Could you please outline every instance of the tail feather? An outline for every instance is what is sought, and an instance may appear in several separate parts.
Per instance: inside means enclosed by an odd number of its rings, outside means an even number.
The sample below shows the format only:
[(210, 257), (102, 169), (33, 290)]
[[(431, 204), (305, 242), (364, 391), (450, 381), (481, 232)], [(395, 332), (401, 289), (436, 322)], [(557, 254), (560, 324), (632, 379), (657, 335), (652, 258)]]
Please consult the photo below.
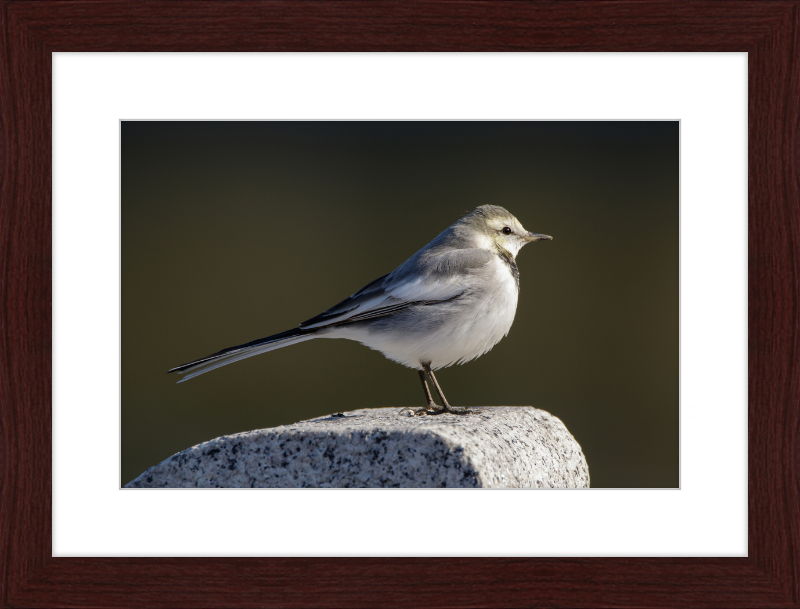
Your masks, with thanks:
[(315, 332), (305, 332), (298, 328), (240, 345), (228, 348), (200, 359), (182, 365), (169, 370), (168, 373), (176, 372), (187, 375), (179, 381), (180, 383), (215, 369), (256, 355), (315, 338)]

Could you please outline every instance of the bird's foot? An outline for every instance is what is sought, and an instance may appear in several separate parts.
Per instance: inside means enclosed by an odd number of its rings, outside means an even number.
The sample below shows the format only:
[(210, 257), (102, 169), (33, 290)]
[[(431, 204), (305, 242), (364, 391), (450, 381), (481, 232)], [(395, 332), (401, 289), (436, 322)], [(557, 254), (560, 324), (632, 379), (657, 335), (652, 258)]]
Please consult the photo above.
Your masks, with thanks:
[(425, 407), (417, 409), (416, 410), (410, 407), (406, 407), (400, 410), (398, 414), (400, 414), (408, 410), (411, 416), (419, 416), (448, 414), (461, 415), (477, 414), (481, 411), (476, 410), (472, 410), (465, 408), (454, 408), (447, 404), (440, 408), (434, 403)]
[(451, 414), (460, 415), (476, 414), (479, 412), (465, 408), (458, 409), (452, 407), (448, 404), (445, 404), (441, 409), (437, 410), (434, 414), (440, 414), (447, 413)]
[(428, 407), (416, 409), (409, 407), (402, 408), (397, 414), (401, 414), (407, 411), (409, 412), (409, 416), (420, 416), (438, 414), (434, 404), (434, 407)]

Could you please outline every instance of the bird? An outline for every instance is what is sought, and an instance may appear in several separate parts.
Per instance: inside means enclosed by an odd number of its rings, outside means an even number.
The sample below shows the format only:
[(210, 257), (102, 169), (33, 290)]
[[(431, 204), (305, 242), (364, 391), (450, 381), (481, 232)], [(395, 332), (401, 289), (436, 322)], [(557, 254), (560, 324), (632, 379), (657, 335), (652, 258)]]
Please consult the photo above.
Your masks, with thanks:
[[(519, 289), (519, 271), (515, 258), (523, 246), (533, 241), (552, 240), (551, 236), (527, 231), (511, 213), (498, 205), (482, 205), (455, 222), (393, 271), (376, 279), (331, 308), (289, 330), (225, 349), (168, 370), (184, 376), (182, 382), (228, 364), (263, 353), (317, 338), (339, 338), (353, 340), (382, 353), (386, 358), (417, 371), (425, 394), (426, 406), (412, 412), (416, 415), (435, 414), (472, 414), (472, 410), (454, 408), (448, 402), (433, 372), (455, 364), (466, 363), (488, 352), (510, 331), (517, 308)], [(429, 378), (443, 405), (437, 408), (428, 385)]]

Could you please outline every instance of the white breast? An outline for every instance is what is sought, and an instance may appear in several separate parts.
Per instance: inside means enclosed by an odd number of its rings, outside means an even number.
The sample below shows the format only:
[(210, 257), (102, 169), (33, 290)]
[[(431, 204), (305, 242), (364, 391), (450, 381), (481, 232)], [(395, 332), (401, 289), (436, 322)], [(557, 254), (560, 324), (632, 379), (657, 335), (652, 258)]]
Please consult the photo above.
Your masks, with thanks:
[(508, 334), (514, 320), (518, 299), (518, 287), (511, 271), (501, 259), (496, 258), (492, 261), (496, 283), (492, 288), (486, 290), (465, 313), (459, 327), (453, 334), (453, 350), (460, 353), (459, 357), (443, 356), (435, 367), (442, 367), (457, 363), (463, 363), (484, 354)]

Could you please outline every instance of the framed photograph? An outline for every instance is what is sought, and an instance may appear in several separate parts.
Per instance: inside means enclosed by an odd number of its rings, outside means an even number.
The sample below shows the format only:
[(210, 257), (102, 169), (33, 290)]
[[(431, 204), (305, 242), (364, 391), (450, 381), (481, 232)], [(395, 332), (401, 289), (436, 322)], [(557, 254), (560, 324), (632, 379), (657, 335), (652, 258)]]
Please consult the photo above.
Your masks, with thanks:
[[(797, 2), (688, 3), (669, 6), (651, 3), (332, 3), (241, 4), (233, 17), (228, 3), (154, 3), (151, 5), (2, 2), (4, 31), (2, 121), (15, 129), (4, 129), (4, 148), (7, 149), (0, 216), (4, 324), (3, 335), (2, 431), (6, 472), (2, 486), (1, 546), (5, 548), (2, 606), (371, 606), (376, 604), (450, 606), (797, 606), (798, 577), (792, 567), (799, 536), (791, 524), (799, 518), (793, 457), (797, 450), (797, 388), (793, 382), (797, 271), (792, 261), (797, 238), (797, 65), (791, 61), (797, 52)], [(155, 123), (135, 114), (117, 115), (111, 152), (123, 141), (122, 165), (110, 154), (107, 165), (97, 160), (95, 181), (81, 183), (89, 197), (122, 172), (122, 199), (126, 194), (126, 174), (163, 172), (160, 184), (174, 198), (187, 197), (180, 211), (165, 209), (152, 195), (154, 180), (141, 200), (153, 206), (143, 216), (122, 221), (122, 267), (130, 263), (131, 277), (142, 283), (122, 287), (121, 301), (110, 298), (84, 303), (89, 312), (116, 309), (109, 318), (97, 317), (85, 324), (85, 311), (64, 317), (64, 308), (52, 296), (51, 284), (59, 295), (66, 280), (80, 286), (103, 282), (119, 270), (113, 256), (104, 257), (120, 236), (99, 230), (83, 253), (92, 264), (76, 273), (69, 257), (52, 256), (62, 244), (52, 242), (52, 192), (75, 176), (61, 167), (51, 175), (52, 152), (60, 143), (50, 139), (63, 126), (55, 110), (50, 123), (53, 91), (66, 91), (64, 78), (78, 84), (71, 73), (51, 68), (51, 62), (70, 52), (167, 51), (185, 53), (232, 51), (259, 54), (290, 51), (473, 52), (461, 57), (475, 61), (471, 67), (477, 81), (487, 83), (479, 63), (486, 52), (747, 52), (748, 168), (748, 463), (730, 463), (713, 485), (743, 488), (743, 476), (748, 477), (747, 554), (659, 553), (658, 545), (650, 552), (576, 551), (568, 540), (564, 551), (504, 550), (500, 545), (483, 552), (429, 524), (424, 525), (432, 544), (413, 547), (401, 546), (403, 537), (416, 542), (424, 537), (408, 529), (418, 525), (408, 509), (414, 502), (387, 506), (382, 493), (361, 493), (358, 498), (363, 513), (348, 512), (353, 495), (345, 501), (316, 494), (310, 501), (292, 495), (285, 500), (284, 512), (270, 512), (270, 522), (246, 529), (256, 511), (231, 511), (236, 502), (258, 511), (257, 493), (219, 493), (209, 497), (207, 506), (230, 523), (213, 535), (232, 538), (250, 534), (260, 542), (274, 534), (276, 550), (238, 552), (231, 544), (211, 555), (201, 535), (191, 545), (170, 538), (170, 529), (189, 521), (196, 494), (171, 495), (171, 513), (158, 510), (166, 493), (153, 504), (142, 503), (141, 499), (125, 499), (143, 515), (149, 514), (166, 525), (160, 533), (168, 543), (160, 551), (143, 546), (59, 554), (52, 540), (65, 534), (93, 536), (91, 518), (97, 506), (85, 494), (83, 513), (56, 514), (51, 506), (85, 479), (71, 475), (73, 464), (58, 457), (64, 443), (81, 439), (77, 454), (117, 497), (127, 475), (114, 470), (125, 465), (125, 424), (119, 461), (107, 455), (109, 445), (99, 432), (95, 447), (85, 442), (85, 434), (62, 435), (62, 425), (81, 425), (96, 418), (98, 430), (116, 429), (117, 404), (91, 404), (106, 399), (111, 386), (119, 393), (119, 357), (105, 348), (97, 357), (84, 357), (84, 344), (92, 344), (96, 332), (105, 333), (130, 294), (137, 309), (152, 307), (145, 300), (159, 278), (146, 275), (155, 269), (169, 289), (185, 291), (173, 283), (213, 272), (213, 264), (187, 264), (175, 268), (150, 262), (136, 267), (135, 254), (126, 254), (126, 239), (141, 239), (145, 250), (161, 239), (162, 251), (138, 254), (161, 260), (168, 249), (185, 247), (194, 250), (192, 258), (199, 263), (191, 232), (177, 230), (181, 220), (168, 214), (194, 215), (222, 233), (231, 231), (233, 244), (243, 229), (254, 259), (259, 257), (259, 219), (226, 227), (213, 207), (224, 197), (234, 195), (239, 201), (252, 195), (253, 185), (234, 179), (244, 162), (262, 163), (274, 173), (257, 178), (273, 188), (283, 182), (296, 201), (323, 197), (368, 201), (375, 194), (339, 192), (331, 185), (354, 166), (347, 154), (322, 157), (326, 146), (347, 152), (342, 142), (360, 140), (353, 150), (362, 151), (371, 137), (392, 143), (383, 150), (395, 149), (402, 136), (411, 138), (415, 148), (433, 129), (442, 133), (456, 126), (465, 151), (477, 138), (486, 140), (484, 150), (494, 151), (496, 160), (505, 148), (512, 149), (527, 137), (554, 145), (549, 156), (524, 157), (532, 151), (516, 154), (521, 159), (537, 159), (546, 167), (561, 155), (571, 156), (576, 168), (578, 148), (568, 149), (570, 127), (592, 130), (607, 147), (606, 164), (595, 170), (605, 178), (616, 171), (613, 141), (636, 141), (637, 157), (623, 160), (631, 168), (631, 189), (639, 176), (654, 166), (638, 129), (666, 142), (665, 174), (672, 180), (662, 184), (648, 174), (648, 184), (659, 183), (659, 196), (673, 201), (671, 212), (665, 204), (662, 218), (640, 218), (648, 227), (658, 226), (665, 233), (662, 249), (655, 230), (648, 244), (638, 235), (640, 247), (666, 252), (665, 265), (676, 270), (678, 210), (674, 207), (677, 135), (684, 117), (605, 116), (608, 121), (572, 115), (573, 122), (534, 122), (522, 112), (518, 122), (484, 120), (485, 115), (448, 114), (440, 105), (427, 116), (410, 111), (404, 130), (394, 116), (371, 116), (356, 106), (352, 115), (322, 116), (308, 123), (308, 110), (296, 112), (305, 122), (288, 123), (286, 115), (273, 115), (270, 122), (218, 124), (219, 115), (194, 116), (189, 108), (168, 116), (182, 116), (180, 124)], [(390, 215), (409, 209), (410, 219), (392, 220), (393, 227), (426, 239), (413, 217), (425, 214), (434, 234), (448, 223), (442, 209), (431, 211), (427, 202), (452, 197), (468, 212), (462, 200), (478, 201), (481, 188), (469, 180), (479, 171), (475, 166), (462, 180), (470, 192), (446, 193), (433, 179), (425, 188), (424, 171), (385, 174), (376, 166), (368, 174), (382, 185), (395, 176), (397, 205)], [(364, 250), (353, 246), (348, 227), (360, 228), (362, 244), (376, 250), (382, 238), (363, 234), (381, 218), (363, 217), (375, 212), (368, 204), (329, 218), (332, 209), (344, 209), (334, 204), (296, 211), (297, 221), (306, 227), (316, 218), (336, 238), (325, 245), (357, 260)], [(473, 512), (487, 531), (510, 532), (513, 523), (527, 520), (520, 494), (505, 494), (505, 506), (500, 503), (501, 492), (481, 495), (490, 498), (472, 500), (468, 510), (458, 509), (464, 493), (453, 493), (435, 506), (466, 527)], [(608, 482), (607, 486), (678, 488), (681, 490), (659, 491), (664, 502), (692, 493), (695, 485), (678, 482), (675, 408), (661, 431), (674, 438), (663, 445), (673, 447), (660, 479), (646, 458), (643, 464), (622, 463), (615, 473), (628, 473), (627, 483)], [(67, 383), (79, 381), (86, 408), (64, 418), (64, 410), (53, 406), (52, 349), (61, 354), (67, 338), (75, 342), (74, 359), (83, 366), (96, 366), (90, 382), (70, 378), (60, 365), (55, 378), (57, 391)], [(208, 190), (174, 191), (181, 165), (194, 155), (209, 163), (207, 170), (225, 172), (230, 188), (211, 198)], [(550, 510), (558, 505), (575, 521), (586, 515), (596, 493), (549, 493)], [(288, 513), (308, 525), (310, 531), (329, 531), (325, 547), (316, 552), (302, 539), (294, 552), (282, 550), (292, 541), (293, 526), (286, 527)], [(282, 140), (295, 151), (272, 149), (273, 158), (260, 158), (256, 152), (236, 158), (234, 149), (247, 150), (246, 140), (266, 133), (271, 142)], [(744, 436), (720, 417), (705, 419), (703, 433), (715, 434), (712, 446), (737, 442)], [(295, 157), (328, 172), (328, 181), (305, 180), (279, 164)], [(372, 74), (373, 89), (385, 96), (392, 85), (381, 80), (380, 61), (395, 61), (393, 55), (363, 55), (375, 64), (357, 74), (360, 79)], [(197, 69), (217, 88), (224, 89), (225, 56)], [(569, 538), (561, 527), (545, 532), (548, 527), (525, 522), (516, 535)], [(662, 297), (664, 313), (674, 325), (662, 327), (675, 343), (677, 295)], [(98, 63), (86, 81), (115, 89), (113, 71)], [(387, 550), (374, 551), (359, 531), (378, 529), (385, 535)], [(201, 327), (209, 312), (194, 312), (176, 322), (188, 338), (196, 320)], [(324, 269), (306, 269), (314, 284), (343, 278), (343, 274)], [(483, 156), (479, 168), (502, 177), (509, 159), (495, 161)], [(60, 222), (94, 222), (79, 208), (72, 213), (56, 207)], [(529, 193), (509, 184), (502, 197), (526, 207)], [(232, 284), (252, 282), (257, 269), (238, 269), (226, 278)], [(653, 532), (669, 533), (682, 525), (665, 519), (644, 523)], [(727, 309), (744, 311), (742, 302), (709, 302), (709, 310), (723, 316)], [(144, 520), (129, 520), (120, 535), (132, 540), (148, 536), (137, 533)], [(174, 345), (157, 345), (152, 359), (160, 361), (173, 358)], [(608, 215), (596, 218), (597, 227), (604, 225), (623, 202), (608, 196)], [(85, 333), (58, 334), (54, 345), (52, 324), (71, 324)], [(548, 233), (538, 218), (515, 212), (529, 229)], [(646, 276), (654, 254), (639, 253), (629, 266), (640, 265)], [(147, 73), (155, 90), (171, 90), (162, 73)], [(666, 377), (676, 377), (675, 354), (663, 353)], [(418, 198), (410, 208), (404, 203), (412, 193), (401, 175), (412, 175)], [(202, 145), (191, 146), (192, 136), (178, 137), (181, 129), (198, 128)], [(131, 336), (147, 330), (148, 321), (156, 321), (150, 332), (159, 333), (157, 316), (141, 320)], [(119, 230), (117, 199), (109, 200), (109, 222)], [(131, 146), (140, 146), (126, 166), (126, 129), (130, 128)], [(226, 299), (206, 294), (221, 316), (225, 315)], [(703, 513), (703, 520), (713, 514), (724, 521), (727, 508), (713, 506)], [(642, 224), (624, 227), (630, 229), (619, 244), (622, 250)], [(724, 239), (710, 238), (722, 258), (728, 244)], [(681, 208), (681, 258), (688, 233), (683, 231), (686, 209)], [(258, 395), (262, 388), (237, 386), (240, 395)], [(634, 73), (640, 86), (648, 90), (647, 70)], [(179, 418), (204, 418), (183, 405)], [(532, 267), (547, 278), (543, 263), (531, 255)], [(124, 55), (97, 60), (128, 62), (138, 58)], [(314, 142), (303, 149), (303, 130), (318, 129), (306, 138)], [(683, 172), (687, 150), (680, 139), (680, 166)], [(316, 252), (321, 264), (329, 264), (328, 250)], [(696, 83), (697, 91), (713, 88), (715, 81)], [(503, 506), (505, 523), (491, 526)], [(191, 443), (192, 429), (175, 427)], [(298, 65), (288, 68), (301, 88)], [(147, 362), (147, 344), (134, 360)], [(391, 392), (407, 396), (400, 380)], [(583, 282), (598, 281), (598, 273), (587, 273)], [(366, 262), (378, 266), (382, 260), (377, 253)], [(553, 191), (535, 193), (551, 199), (560, 196)], [(598, 361), (598, 379), (609, 373)], [(474, 130), (494, 128), (490, 138)], [(546, 129), (562, 129), (550, 141)], [(564, 282), (552, 268), (550, 281)], [(692, 242), (702, 241), (702, 234), (691, 232)], [(636, 503), (635, 489), (623, 499)], [(469, 371), (464, 367), (463, 383), (470, 383)], [(339, 79), (340, 73), (328, 66), (328, 74)], [(716, 279), (707, 277), (710, 296)], [(367, 165), (384, 155), (361, 160)], [(238, 128), (239, 145), (231, 145)], [(123, 316), (123, 350), (127, 348)], [(730, 379), (742, 388), (745, 379)], [(609, 531), (621, 531), (615, 520)], [(674, 405), (675, 397), (659, 396)], [(285, 271), (291, 277), (304, 269)], [(181, 80), (180, 71), (167, 78)], [(299, 61), (311, 61), (311, 56), (300, 56)], [(447, 85), (444, 71), (438, 77)]]

